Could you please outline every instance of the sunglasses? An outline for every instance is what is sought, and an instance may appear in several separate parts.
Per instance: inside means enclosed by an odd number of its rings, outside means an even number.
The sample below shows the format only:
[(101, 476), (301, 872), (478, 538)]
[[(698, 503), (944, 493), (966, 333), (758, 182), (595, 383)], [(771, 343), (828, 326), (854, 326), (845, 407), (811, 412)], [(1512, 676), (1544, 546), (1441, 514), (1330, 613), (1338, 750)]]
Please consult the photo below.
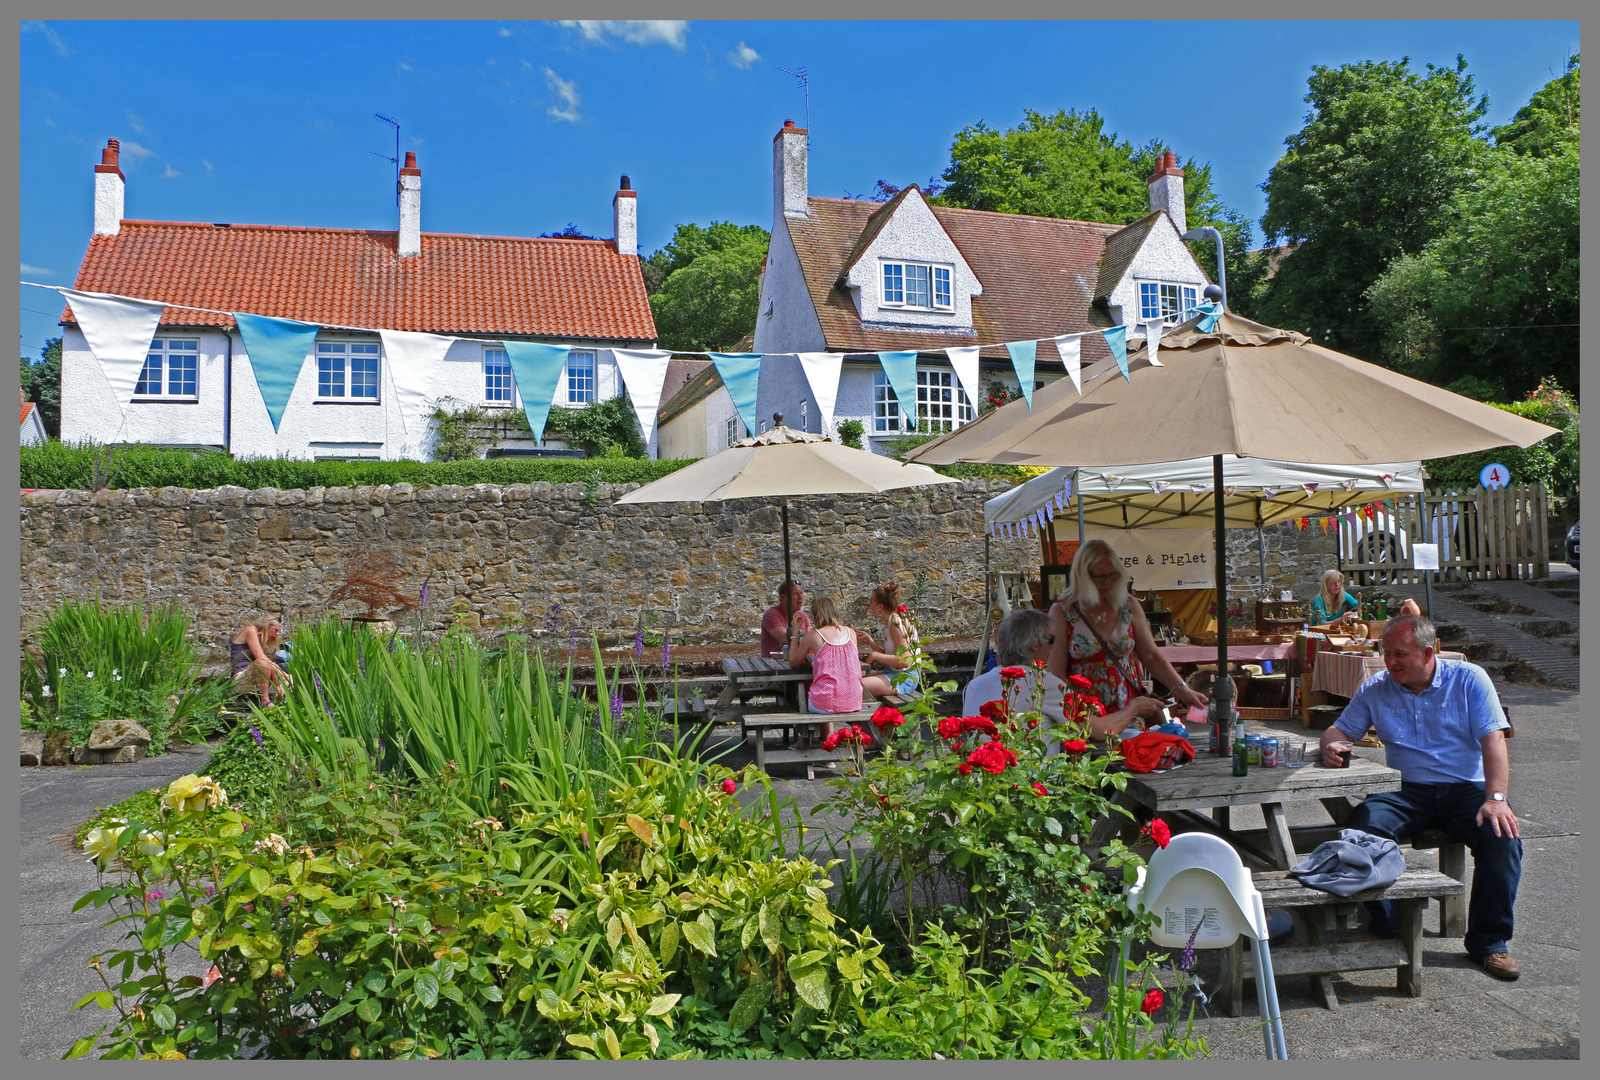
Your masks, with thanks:
[(1121, 576), (1120, 572), (1114, 571), (1108, 574), (1100, 574), (1090, 573), (1091, 579), (1097, 582), (1105, 582), (1115, 580)]

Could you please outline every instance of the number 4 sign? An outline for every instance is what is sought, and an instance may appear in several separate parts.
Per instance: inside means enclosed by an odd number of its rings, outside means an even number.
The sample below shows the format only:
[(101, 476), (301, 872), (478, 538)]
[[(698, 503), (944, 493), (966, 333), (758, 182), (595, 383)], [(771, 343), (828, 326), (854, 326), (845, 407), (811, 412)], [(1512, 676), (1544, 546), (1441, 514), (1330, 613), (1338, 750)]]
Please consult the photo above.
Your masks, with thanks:
[(1485, 466), (1480, 473), (1480, 485), (1485, 488), (1493, 490), (1503, 488), (1509, 483), (1510, 477), (1509, 471), (1503, 464), (1492, 463)]

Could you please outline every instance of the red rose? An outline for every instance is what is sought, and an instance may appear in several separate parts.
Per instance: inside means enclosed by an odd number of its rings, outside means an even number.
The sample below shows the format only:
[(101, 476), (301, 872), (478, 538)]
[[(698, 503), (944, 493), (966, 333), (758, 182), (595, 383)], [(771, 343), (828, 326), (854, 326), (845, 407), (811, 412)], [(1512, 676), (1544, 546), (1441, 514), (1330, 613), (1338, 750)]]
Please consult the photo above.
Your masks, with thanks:
[(1035, 660), (1034, 663), (1035, 667), (1042, 669), (1046, 667), (1046, 661), (1042, 660)]
[(1092, 682), (1084, 676), (1073, 674), (1067, 678), (1068, 684), (1079, 690), (1088, 690), (1092, 689)]
[(1009, 708), (1002, 700), (994, 700), (983, 704), (978, 713), (983, 717), (996, 722), (1006, 719), (1009, 715)]
[(1032, 786), (1034, 791), (1038, 796), (1045, 797), (1049, 794), (1047, 790), (1042, 783), (1036, 782)]
[(1016, 755), (999, 741), (989, 741), (980, 746), (967, 757), (967, 764), (979, 767), (994, 775), (1001, 773), (1009, 766), (1017, 763)]
[(1039, 726), (1039, 721), (1036, 719), (1029, 719), (1026, 726), (1030, 729), (1037, 729)]
[(897, 728), (905, 723), (905, 718), (899, 710), (889, 707), (881, 707), (872, 714), (870, 722), (881, 731), (887, 728)]
[(896, 607), (896, 612), (903, 615), (909, 612), (908, 606), (902, 604)]
[(965, 763), (958, 766), (958, 772), (963, 775), (971, 774), (972, 770), (972, 765)]
[(845, 733), (845, 729), (836, 729), (825, 738), (822, 745), (822, 749), (826, 751), (833, 751), (837, 747)]
[(992, 737), (997, 736), (997, 728), (994, 720), (988, 715), (972, 717), (965, 717), (960, 720), (960, 729), (963, 734), (973, 731)]
[(1158, 989), (1153, 989), (1147, 993), (1140, 1007), (1141, 1011), (1147, 1015), (1151, 1015), (1162, 1006), (1164, 999), (1163, 993)]
[(1009, 666), (1001, 669), (1000, 674), (1003, 680), (1008, 681), (1013, 681), (1026, 677), (1026, 671), (1023, 667), (1015, 666)]
[(724, 779), (721, 786), (724, 793), (732, 796), (737, 790), (737, 784), (731, 777)]
[(1088, 745), (1085, 741), (1077, 739), (1063, 741), (1062, 746), (1063, 752), (1070, 754), (1080, 754), (1087, 751)]
[(966, 730), (963, 718), (949, 717), (940, 720), (936, 731), (940, 737), (949, 740), (958, 739)]
[(1167, 823), (1158, 818), (1153, 820), (1147, 831), (1150, 836), (1159, 848), (1165, 848), (1170, 843), (1171, 837), (1170, 829)]

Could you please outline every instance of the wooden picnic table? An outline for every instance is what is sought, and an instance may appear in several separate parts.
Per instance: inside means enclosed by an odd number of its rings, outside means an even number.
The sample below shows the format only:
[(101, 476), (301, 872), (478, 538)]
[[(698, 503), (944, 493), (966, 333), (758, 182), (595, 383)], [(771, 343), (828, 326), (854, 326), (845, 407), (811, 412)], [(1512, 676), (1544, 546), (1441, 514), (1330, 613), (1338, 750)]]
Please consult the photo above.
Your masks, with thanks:
[(728, 682), (713, 707), (719, 709), (731, 706), (742, 690), (749, 690), (755, 685), (777, 685), (793, 707), (798, 708), (799, 699), (797, 690), (811, 682), (813, 675), (811, 667), (791, 667), (785, 659), (777, 657), (724, 658), (721, 663)]

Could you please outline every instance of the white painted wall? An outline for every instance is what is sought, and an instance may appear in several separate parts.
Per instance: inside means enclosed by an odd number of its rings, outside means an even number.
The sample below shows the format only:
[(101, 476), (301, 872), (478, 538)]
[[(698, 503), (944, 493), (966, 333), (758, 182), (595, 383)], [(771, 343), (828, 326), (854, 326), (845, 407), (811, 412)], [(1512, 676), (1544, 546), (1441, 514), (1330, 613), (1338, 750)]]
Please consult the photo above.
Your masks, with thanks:
[(113, 172), (95, 172), (94, 177), (94, 235), (118, 235), (120, 231), (120, 221), (124, 216), (125, 184), (123, 177)]
[(397, 253), (401, 258), (420, 255), (421, 176), (402, 171), (399, 180), (399, 223), (397, 243)]
[(637, 232), (637, 196), (631, 191), (625, 192), (619, 191), (613, 201), (614, 219), (614, 235), (618, 253), (627, 256), (634, 256), (638, 255)]
[(1111, 317), (1116, 321), (1128, 324), (1130, 338), (1143, 339), (1143, 332), (1135, 325), (1139, 316), (1139, 283), (1144, 282), (1162, 282), (1194, 285), (1198, 294), (1208, 282), (1204, 272), (1170, 220), (1164, 213), (1150, 231), (1123, 278), (1112, 290), (1109, 299)]
[(24, 446), (41, 444), (46, 441), (47, 436), (36, 404), (34, 409), (30, 410), (27, 419), (20, 424), (20, 445)]
[[(315, 352), (306, 358), (276, 433), (273, 429), (240, 336), (233, 334), (231, 431), (224, 432), (228, 335), (219, 329), (172, 335), (199, 339), (196, 403), (132, 403), (124, 415), (100, 366), (78, 328), (63, 327), (62, 441), (128, 442), (229, 446), (235, 456), (314, 458), (318, 456), (369, 456), (394, 460), (405, 452), (406, 430), (394, 390), (390, 360), (384, 355), (380, 370), (380, 396), (377, 403), (318, 402)], [(458, 338), (450, 347), (430, 398), (451, 408), (484, 405), (483, 349), (500, 343)], [(611, 350), (569, 341), (574, 348), (593, 348), (596, 354), (596, 401), (618, 396), (623, 385)], [(376, 335), (325, 333), (318, 340), (377, 341)], [(553, 404), (567, 406), (564, 375)]]
[[(982, 285), (918, 191), (909, 192), (850, 271), (846, 279), (862, 321), (935, 329), (970, 330), (972, 326), (971, 296), (982, 293)], [(931, 263), (951, 268), (953, 309), (946, 311), (883, 305), (881, 264), (886, 261)]]
[(668, 460), (691, 460), (705, 457), (709, 439), (709, 426), (706, 419), (708, 399), (702, 399), (675, 416), (667, 424), (658, 424), (657, 433), (660, 458)]
[(769, 245), (766, 269), (762, 277), (753, 348), (762, 353), (821, 351), (825, 348), (825, 339), (785, 220), (781, 214), (776, 216)]

